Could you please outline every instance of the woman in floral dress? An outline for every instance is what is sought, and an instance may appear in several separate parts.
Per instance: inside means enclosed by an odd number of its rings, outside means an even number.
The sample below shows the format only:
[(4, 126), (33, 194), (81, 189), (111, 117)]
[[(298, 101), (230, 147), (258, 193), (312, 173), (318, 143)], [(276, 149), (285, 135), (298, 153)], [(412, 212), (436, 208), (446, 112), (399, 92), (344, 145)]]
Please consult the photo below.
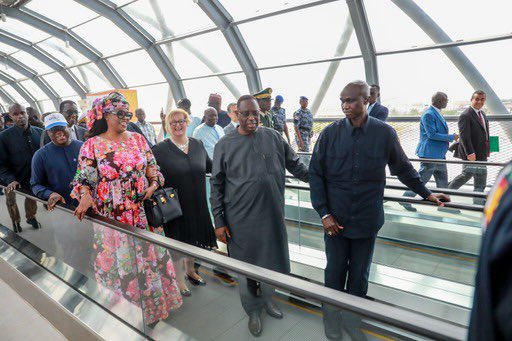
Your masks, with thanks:
[[(149, 146), (142, 135), (126, 131), (128, 123), (133, 114), (129, 112), (128, 102), (121, 94), (114, 92), (102, 99), (96, 100), (92, 110), (87, 114), (89, 128), (88, 139), (81, 148), (78, 167), (73, 183), (72, 197), (80, 200), (75, 214), (81, 221), (89, 207), (100, 215), (120, 222), (163, 235), (163, 229), (148, 226), (141, 201), (150, 197), (158, 186), (158, 181), (163, 184), (163, 179)], [(182, 299), (176, 283), (174, 268), (169, 252), (163, 248), (109, 228), (96, 226), (93, 247), (96, 256), (94, 266), (98, 283), (104, 287), (138, 306), (142, 303), (145, 323), (151, 325), (170, 316), (169, 312), (182, 304)]]

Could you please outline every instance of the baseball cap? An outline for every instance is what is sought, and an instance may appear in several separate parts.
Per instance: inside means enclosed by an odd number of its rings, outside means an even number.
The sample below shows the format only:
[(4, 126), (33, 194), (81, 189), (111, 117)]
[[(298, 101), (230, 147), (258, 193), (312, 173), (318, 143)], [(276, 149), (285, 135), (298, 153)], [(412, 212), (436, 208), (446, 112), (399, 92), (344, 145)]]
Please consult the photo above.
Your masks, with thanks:
[(277, 95), (275, 98), (275, 100), (278, 102), (282, 102), (280, 103), (284, 102), (284, 98), (280, 95)]
[(46, 130), (48, 130), (54, 127), (59, 126), (67, 127), (68, 124), (66, 120), (62, 114), (58, 113), (48, 114), (44, 119), (44, 125)]

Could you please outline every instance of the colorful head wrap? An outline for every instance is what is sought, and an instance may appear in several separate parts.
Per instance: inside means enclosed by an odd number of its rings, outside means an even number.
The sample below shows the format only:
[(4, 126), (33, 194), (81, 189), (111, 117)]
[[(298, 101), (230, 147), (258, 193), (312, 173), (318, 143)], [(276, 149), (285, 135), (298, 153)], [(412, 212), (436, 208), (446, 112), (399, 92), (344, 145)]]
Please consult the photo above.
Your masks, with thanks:
[(113, 92), (108, 95), (102, 98), (98, 98), (94, 100), (93, 105), (91, 109), (87, 114), (87, 124), (89, 131), (93, 126), (95, 121), (103, 118), (105, 114), (120, 110), (129, 110), (129, 104), (125, 97), (121, 94), (117, 92)]

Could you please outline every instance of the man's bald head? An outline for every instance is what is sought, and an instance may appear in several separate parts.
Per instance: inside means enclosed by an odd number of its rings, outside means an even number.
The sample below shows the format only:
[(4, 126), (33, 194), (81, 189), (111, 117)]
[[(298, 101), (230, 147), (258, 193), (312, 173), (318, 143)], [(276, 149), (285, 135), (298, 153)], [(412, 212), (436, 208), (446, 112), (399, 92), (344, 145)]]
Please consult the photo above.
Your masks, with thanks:
[(216, 109), (213, 107), (207, 107), (204, 112), (204, 120), (207, 125), (211, 127), (215, 126), (217, 124), (218, 118), (218, 114), (217, 109)]
[(432, 96), (432, 100), (431, 102), (432, 106), (433, 106), (439, 109), (445, 109), (448, 103), (448, 97), (446, 93), (442, 92), (437, 92)]
[(29, 125), (28, 120), (28, 115), (24, 106), (18, 103), (13, 103), (9, 108), (9, 115), (10, 117), (13, 121), (15, 125), (23, 129), (23, 130), (27, 129), (28, 125)]
[(366, 82), (358, 80), (350, 83), (345, 86), (340, 95), (341, 105), (342, 103), (342, 109), (348, 119), (352, 120), (358, 118), (360, 118), (366, 114), (366, 107), (369, 101), (369, 96), (370, 90), (368, 85)]

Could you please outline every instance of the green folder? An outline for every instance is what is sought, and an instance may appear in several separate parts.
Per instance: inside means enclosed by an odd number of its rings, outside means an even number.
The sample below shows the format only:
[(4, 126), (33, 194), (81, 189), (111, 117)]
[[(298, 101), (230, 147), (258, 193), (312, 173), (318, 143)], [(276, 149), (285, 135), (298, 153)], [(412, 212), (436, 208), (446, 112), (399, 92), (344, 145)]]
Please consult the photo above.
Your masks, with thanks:
[(499, 152), (499, 136), (490, 136), (489, 142), (490, 144), (490, 152)]

